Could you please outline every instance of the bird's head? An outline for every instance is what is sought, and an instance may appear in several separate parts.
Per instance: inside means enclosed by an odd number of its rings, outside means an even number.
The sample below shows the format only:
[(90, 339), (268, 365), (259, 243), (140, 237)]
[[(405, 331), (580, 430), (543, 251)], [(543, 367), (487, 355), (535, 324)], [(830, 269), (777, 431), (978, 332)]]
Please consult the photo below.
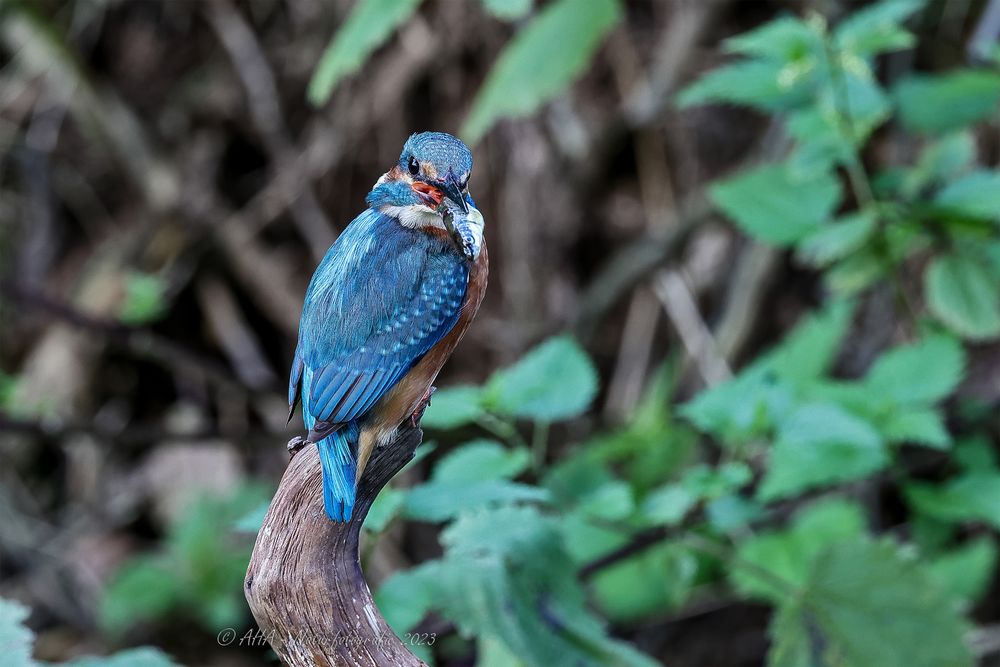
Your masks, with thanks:
[(366, 199), (370, 207), (397, 219), (405, 226), (431, 233), (448, 235), (468, 259), (473, 260), (478, 256), (482, 243), (483, 219), (468, 192), (468, 184), (472, 168), (472, 156), (467, 146), (459, 139), (446, 133), (426, 132), (411, 135), (405, 144), (397, 164), (380, 178)]

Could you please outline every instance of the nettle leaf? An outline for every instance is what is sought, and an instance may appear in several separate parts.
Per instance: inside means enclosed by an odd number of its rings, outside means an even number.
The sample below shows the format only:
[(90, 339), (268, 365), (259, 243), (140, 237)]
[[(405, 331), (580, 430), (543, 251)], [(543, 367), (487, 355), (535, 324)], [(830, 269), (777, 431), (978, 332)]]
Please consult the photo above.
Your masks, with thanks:
[(12, 600), (0, 598), (0, 653), (4, 658), (4, 663), (10, 667), (34, 667), (36, 664), (32, 658), (32, 654), (34, 639), (33, 633), (25, 626), (25, 622), (29, 615), (29, 610), (21, 604)]
[(982, 536), (935, 558), (929, 564), (931, 576), (944, 588), (950, 592), (956, 601), (963, 605), (969, 605), (980, 599), (988, 591), (994, 576), (998, 554), (997, 546), (992, 536)]
[(947, 397), (961, 381), (966, 362), (964, 350), (956, 340), (948, 336), (932, 336), (913, 344), (899, 346), (884, 353), (876, 360), (866, 376), (865, 383), (873, 394), (887, 397), (900, 404), (908, 405), (933, 403)]
[(482, 390), (474, 386), (456, 386), (440, 389), (434, 392), (430, 404), (425, 411), (421, 419), (421, 426), (433, 429), (440, 429), (444, 430), (457, 428), (476, 421), (484, 413), (481, 405), (482, 397)]
[(435, 607), (446, 617), (457, 623), (462, 633), (469, 635), (493, 635), (504, 644), (508, 652), (531, 664), (543, 664), (555, 667), (586, 665), (612, 665), (651, 667), (657, 663), (628, 646), (609, 637), (601, 621), (588, 610), (586, 597), (576, 576), (576, 569), (565, 548), (555, 520), (527, 507), (506, 507), (464, 515), (444, 531), (442, 537), (446, 554), (434, 580), (433, 598)]
[(819, 53), (823, 47), (820, 34), (804, 21), (793, 17), (780, 17), (761, 26), (725, 40), (724, 48), (730, 52), (788, 62)]
[(834, 38), (837, 48), (859, 57), (867, 57), (887, 52), (908, 48), (914, 44), (914, 36), (900, 24), (923, 7), (924, 3), (920, 0), (886, 0), (852, 13), (839, 24), (834, 32)]
[(434, 582), (438, 578), (441, 565), (440, 561), (429, 561), (405, 571), (397, 571), (384, 581), (375, 595), (376, 604), (387, 622), (397, 635), (401, 635), (415, 627), (429, 612), (433, 604)]
[(964, 338), (975, 340), (993, 339), (1000, 334), (1000, 285), (987, 267), (975, 257), (964, 254), (952, 254), (935, 257), (925, 273), (924, 280), (928, 306), (932, 313), (951, 330)]
[(410, 518), (430, 522), (443, 522), (456, 517), (465, 512), (485, 507), (503, 505), (509, 506), (525, 503), (544, 503), (549, 501), (550, 497), (547, 491), (531, 485), (515, 483), (504, 480), (490, 480), (473, 483), (451, 482), (430, 483), (414, 487), (406, 496), (403, 503), (403, 513)]
[[(866, 534), (866, 524), (863, 511), (857, 504), (841, 500), (828, 500), (813, 503), (797, 513), (792, 525), (788, 530), (760, 534), (741, 542), (737, 552), (740, 562), (752, 564), (754, 568), (732, 568), (729, 575), (735, 588), (744, 595), (774, 602), (781, 602), (787, 594), (787, 586), (801, 587), (806, 584), (814, 563), (819, 554), (830, 545), (855, 539)], [(776, 585), (775, 579), (784, 583), (786, 587)]]
[(904, 490), (907, 501), (918, 511), (930, 517), (949, 522), (982, 521), (1000, 529), (1000, 473), (995, 471), (983, 472), (972, 471), (960, 477), (940, 485), (917, 483), (909, 484)]
[(801, 240), (817, 230), (828, 219), (841, 200), (841, 182), (830, 172), (803, 177), (796, 176), (786, 164), (772, 164), (741, 172), (734, 176), (714, 184), (710, 190), (710, 195), (715, 204), (744, 231), (757, 240), (774, 245), (789, 245)]
[(1000, 74), (984, 70), (958, 70), (947, 74), (937, 75), (913, 75), (899, 82), (892, 91), (899, 107), (900, 118), (904, 126), (912, 130), (931, 133), (944, 132), (959, 129), (994, 115), (1000, 100)]
[(501, 54), (476, 97), (461, 133), (472, 143), (478, 140), (500, 119), (526, 116), (567, 87), (583, 70), (604, 38), (620, 18), (620, 8), (616, 0), (557, 0), (546, 5), (513, 39)]
[(878, 665), (882, 667), (927, 667), (972, 665), (972, 658), (963, 638), (970, 628), (951, 604), (947, 594), (920, 563), (904, 556), (896, 545), (887, 540), (875, 542), (857, 538), (850, 542), (831, 545), (817, 557), (803, 588), (780, 607), (771, 627), (773, 642), (769, 660), (770, 667), (798, 667), (815, 664), (836, 665)]
[(559, 336), (543, 343), (529, 352), (514, 365), (494, 374), (486, 388), (485, 404), (492, 410), (508, 416), (546, 422), (551, 422), (577, 417), (585, 411), (595, 396), (598, 388), (597, 374), (588, 356), (574, 339), (568, 336)]
[(781, 378), (798, 383), (802, 383), (817, 379), (826, 374), (834, 360), (853, 317), (854, 303), (849, 300), (841, 299), (832, 301), (820, 311), (804, 318), (780, 344), (766, 355), (766, 363)]
[(954, 178), (968, 169), (973, 163), (976, 156), (975, 139), (970, 131), (960, 131), (943, 137), (925, 147), (921, 154), (915, 167), (905, 171), (901, 185), (901, 192), (908, 198), (916, 197), (923, 188)]
[(329, 98), (338, 83), (346, 76), (360, 69), (372, 52), (387, 40), (391, 34), (415, 12), (422, 0), (359, 0), (353, 8), (322, 55), (309, 85), (308, 98), (311, 103), (317, 106), (324, 104)]
[(939, 192), (935, 199), (935, 203), (943, 207), (968, 216), (990, 220), (1000, 220), (1000, 171), (977, 170), (951, 183)]
[(885, 424), (881, 425), (881, 431), (888, 442), (903, 442), (926, 446), (934, 449), (945, 450), (951, 446), (952, 442), (951, 437), (944, 425), (943, 418), (939, 410), (918, 408), (912, 409), (896, 410), (891, 412)]
[(654, 490), (645, 497), (640, 509), (640, 513), (644, 519), (654, 524), (671, 525), (678, 525), (697, 503), (699, 499), (698, 495), (680, 483), (671, 483)]
[(820, 403), (803, 406), (794, 412), (780, 427), (776, 442), (770, 453), (769, 465), (757, 496), (766, 501), (792, 496), (808, 489), (861, 478), (880, 470), (888, 464), (888, 457), (880, 434), (870, 423), (849, 413), (836, 405)]
[(514, 21), (523, 18), (529, 14), (532, 8), (533, 0), (483, 0), (483, 5), (489, 13), (498, 18), (505, 21)]
[(801, 241), (796, 249), (796, 256), (800, 261), (818, 268), (823, 268), (849, 255), (865, 245), (874, 234), (876, 227), (876, 217), (872, 211), (859, 211), (842, 217), (824, 226)]
[(430, 479), (435, 482), (473, 482), (513, 478), (525, 470), (530, 462), (530, 453), (522, 448), (508, 449), (498, 442), (484, 439), (470, 442), (452, 451), (438, 462)]
[(166, 285), (163, 279), (155, 275), (133, 272), (128, 275), (125, 280), (125, 296), (119, 311), (119, 318), (123, 323), (131, 325), (141, 325), (157, 320), (165, 314), (167, 307)]
[(770, 60), (741, 60), (711, 70), (678, 94), (677, 103), (681, 108), (716, 102), (739, 104), (767, 111), (779, 111), (793, 107), (807, 99), (809, 75), (809, 67), (804, 67), (800, 76), (785, 82), (781, 75), (788, 70), (784, 63)]
[(383, 531), (402, 509), (407, 493), (403, 490), (390, 486), (386, 486), (380, 492), (374, 501), (364, 521), (363, 528), (372, 533), (379, 533)]

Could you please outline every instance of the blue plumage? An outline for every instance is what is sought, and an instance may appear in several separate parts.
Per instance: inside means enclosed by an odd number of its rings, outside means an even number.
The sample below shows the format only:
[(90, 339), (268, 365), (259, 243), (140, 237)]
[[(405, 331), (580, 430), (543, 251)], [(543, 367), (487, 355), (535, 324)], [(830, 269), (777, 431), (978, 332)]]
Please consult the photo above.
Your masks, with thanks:
[(354, 504), (356, 461), (359, 426), (367, 413), (457, 321), (465, 294), (469, 268), (447, 239), (406, 227), (388, 215), (369, 209), (353, 221), (330, 249), (313, 276), (306, 295), (289, 389), (290, 404), (300, 390), (305, 426), (312, 431), (320, 421), (340, 428), (317, 443), (323, 465), (324, 502), (328, 516), (335, 520), (349, 520)]

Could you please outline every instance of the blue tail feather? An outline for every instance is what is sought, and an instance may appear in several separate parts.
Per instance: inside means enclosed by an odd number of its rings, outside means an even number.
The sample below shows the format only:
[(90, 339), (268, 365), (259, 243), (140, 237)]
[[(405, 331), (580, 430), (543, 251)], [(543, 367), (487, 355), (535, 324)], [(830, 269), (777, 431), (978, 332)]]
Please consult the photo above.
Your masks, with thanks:
[(350, 520), (355, 502), (356, 484), (356, 447), (359, 432), (355, 422), (343, 426), (337, 431), (317, 443), (317, 447), (322, 465), (324, 508), (330, 520), (344, 522)]

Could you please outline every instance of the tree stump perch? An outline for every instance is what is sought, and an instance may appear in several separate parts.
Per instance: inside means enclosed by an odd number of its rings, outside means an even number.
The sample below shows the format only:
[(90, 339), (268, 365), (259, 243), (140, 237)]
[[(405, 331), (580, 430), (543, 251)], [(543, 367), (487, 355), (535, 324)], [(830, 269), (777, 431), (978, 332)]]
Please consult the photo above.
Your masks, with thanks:
[(309, 445), (294, 454), (287, 467), (258, 534), (245, 581), (244, 593), (262, 634), (285, 664), (291, 667), (414, 667), (426, 665), (412, 654), (385, 621), (376, 606), (361, 569), (359, 550), (359, 532), (372, 503), (383, 486), (411, 459), (423, 436), (419, 429), (410, 427), (402, 429), (394, 442), (374, 452), (360, 481), (352, 519), (346, 523), (331, 522), (324, 513), (320, 462), (316, 446)]

